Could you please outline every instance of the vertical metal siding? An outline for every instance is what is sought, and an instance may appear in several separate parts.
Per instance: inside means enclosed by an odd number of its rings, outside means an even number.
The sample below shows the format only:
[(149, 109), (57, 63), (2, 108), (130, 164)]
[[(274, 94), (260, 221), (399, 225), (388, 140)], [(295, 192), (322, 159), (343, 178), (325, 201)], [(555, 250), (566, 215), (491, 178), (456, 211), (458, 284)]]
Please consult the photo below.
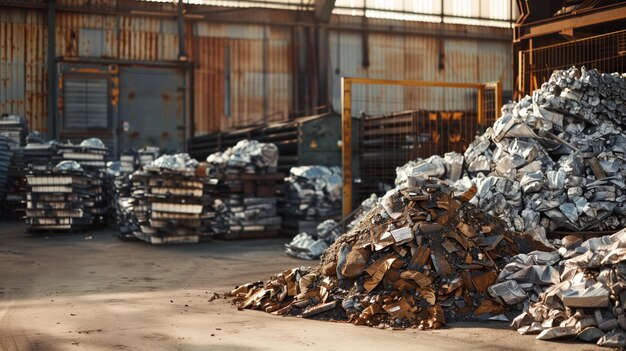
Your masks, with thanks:
[(28, 120), (30, 128), (34, 130), (45, 131), (47, 108), (46, 104), (47, 92), (46, 85), (47, 79), (46, 65), (46, 52), (47, 32), (45, 22), (45, 12), (22, 9), (3, 8), (0, 12), (0, 113), (9, 113), (25, 116)]
[[(292, 58), (289, 29), (267, 29), (263, 26), (233, 25), (199, 22), (195, 24), (194, 33), (197, 53), (193, 56), (195, 61), (195, 134), (199, 135), (222, 129), (228, 129), (268, 121), (286, 120), (290, 111), (292, 96)], [(263, 61), (263, 30), (267, 30), (268, 61), (265, 68)], [(268, 101), (268, 116), (264, 116), (264, 105), (265, 93)], [(230, 114), (226, 115), (225, 100), (230, 100)], [(230, 74), (230, 90), (225, 84), (226, 74)], [(226, 50), (230, 60), (228, 65), (230, 72), (226, 72)], [(265, 80), (269, 84), (266, 90), (264, 86)], [(230, 99), (224, 99), (229, 94)]]
[[(368, 37), (369, 51), (369, 67), (363, 67), (362, 46), (362, 34), (330, 31), (330, 44), (332, 71), (332, 103), (335, 109), (339, 109), (341, 102), (340, 77), (354, 77), (423, 80), (458, 82), (484, 82), (500, 80), (505, 87), (512, 86), (511, 48), (509, 43), (471, 39), (454, 39), (415, 35), (370, 33)], [(475, 93), (460, 90), (412, 88), (398, 88), (356, 85), (353, 89), (353, 113), (357, 116), (360, 112), (371, 113), (384, 113), (418, 108), (431, 109), (469, 109), (475, 106)], [(441, 46), (443, 50), (443, 69), (439, 68)]]

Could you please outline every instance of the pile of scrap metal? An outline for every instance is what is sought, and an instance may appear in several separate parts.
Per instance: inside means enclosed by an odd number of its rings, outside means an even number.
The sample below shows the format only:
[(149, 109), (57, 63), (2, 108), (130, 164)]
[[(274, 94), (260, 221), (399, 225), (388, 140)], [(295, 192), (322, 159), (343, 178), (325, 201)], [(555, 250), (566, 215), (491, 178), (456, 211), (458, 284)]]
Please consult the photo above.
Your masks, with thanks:
[(409, 176), (435, 177), (449, 180), (458, 191), (463, 191), (475, 184), (479, 190), (472, 202), (489, 213), (499, 217), (517, 231), (533, 235), (547, 245), (546, 232), (561, 228), (574, 231), (619, 229), (626, 226), (626, 187), (624, 179), (626, 172), (626, 105), (626, 77), (619, 74), (601, 74), (594, 70), (572, 68), (554, 72), (549, 81), (517, 103), (503, 106), (503, 114), (485, 134), (476, 138), (463, 155), (455, 153), (447, 154), (443, 157), (434, 156), (404, 168)]
[(205, 174), (212, 179), (209, 186), (214, 200), (211, 207), (216, 215), (209, 219), (210, 226), (219, 238), (229, 239), (277, 236), (283, 219), (277, 215), (277, 183), (285, 176), (277, 173), (277, 166), (279, 154), (277, 147), (271, 143), (261, 143), (255, 140), (241, 140), (233, 147), (223, 151), (208, 155)]
[(517, 255), (504, 268), (498, 276), (497, 283), (488, 289), (491, 296), (509, 306), (522, 305), (525, 311), (513, 321), (512, 326), (522, 334), (538, 334), (536, 338), (541, 340), (564, 339), (576, 339), (604, 346), (622, 349), (626, 347), (626, 315), (624, 309), (626, 302), (626, 229), (615, 234), (594, 238), (582, 242), (578, 237), (565, 237), (565, 245), (558, 250), (550, 253), (538, 252)]
[(325, 250), (336, 241), (343, 232), (352, 230), (362, 219), (368, 213), (375, 207), (378, 202), (378, 198), (375, 194), (371, 194), (370, 197), (363, 201), (359, 207), (349, 216), (345, 219), (339, 222), (332, 219), (326, 220), (318, 225), (316, 233), (312, 234), (304, 232), (300, 233), (293, 238), (291, 242), (285, 245), (285, 251), (288, 255), (299, 258), (311, 260), (318, 259)]
[(315, 233), (318, 225), (328, 219), (338, 219), (341, 214), (342, 179), (340, 167), (329, 167), (316, 165), (314, 166), (301, 166), (291, 168), (289, 176), (285, 178), (284, 197), (281, 211), (285, 219), (283, 227), (292, 234), (301, 233)]
[(230, 148), (223, 152), (217, 152), (208, 156), (206, 161), (209, 165), (207, 172), (208, 177), (231, 173), (246, 173), (250, 174), (269, 173), (276, 173), (276, 169), (280, 152), (274, 143), (262, 143), (255, 140), (249, 140), (245, 139), (239, 141), (234, 147)]
[(237, 307), (241, 309), (257, 309), (279, 315), (291, 315), (326, 320), (344, 320), (355, 324), (381, 327), (435, 329), (450, 321), (475, 319), (504, 318), (505, 306), (488, 295), (487, 289), (496, 282), (499, 270), (507, 263), (506, 258), (518, 253), (517, 241), (507, 229), (506, 224), (467, 202), (474, 194), (474, 188), (456, 198), (448, 187), (438, 182), (423, 180), (412, 182), (409, 187), (392, 190), (383, 197), (378, 205), (351, 231), (343, 235), (323, 253), (320, 266), (312, 269), (298, 268), (285, 271), (264, 282), (249, 283), (238, 287), (229, 293)]
[(201, 229), (201, 218), (203, 211), (204, 179), (196, 177), (195, 172), (198, 162), (185, 154), (178, 154), (174, 155), (163, 155), (142, 170), (133, 173), (131, 179), (132, 210), (136, 218), (129, 222), (137, 221), (141, 230), (133, 232), (138, 238), (153, 244), (178, 243), (198, 243), (203, 235)]
[(93, 210), (98, 200), (98, 194), (93, 189), (98, 180), (83, 170), (79, 164), (74, 161), (62, 161), (49, 171), (34, 171), (27, 175), (28, 191), (27, 196), (26, 221), (31, 231), (49, 230), (48, 231), (85, 229), (93, 224)]

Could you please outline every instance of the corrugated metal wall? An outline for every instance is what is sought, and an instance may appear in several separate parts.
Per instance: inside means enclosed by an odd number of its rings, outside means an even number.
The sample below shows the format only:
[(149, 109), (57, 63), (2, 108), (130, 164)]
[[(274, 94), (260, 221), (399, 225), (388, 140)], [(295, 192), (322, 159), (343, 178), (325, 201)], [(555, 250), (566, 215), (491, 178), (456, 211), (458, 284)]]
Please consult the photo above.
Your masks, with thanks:
[[(442, 81), (453, 82), (486, 82), (500, 80), (504, 87), (512, 87), (512, 70), (511, 45), (505, 42), (442, 38), (428, 36), (372, 33), (368, 35), (369, 55), (369, 66), (365, 67), (363, 61), (363, 36), (357, 33), (350, 33), (331, 31), (330, 38), (332, 73), (332, 82), (331, 89), (333, 106), (338, 109), (341, 103), (340, 81), (342, 76), (386, 79)], [(461, 110), (475, 108), (475, 99), (470, 90), (463, 91), (437, 88), (404, 88), (377, 86), (353, 86), (353, 113), (379, 114), (414, 109), (434, 109)]]
[[(216, 23), (203, 21), (188, 21), (186, 25), (186, 46), (194, 71), (192, 108), (196, 135), (262, 122), (284, 120), (294, 108), (294, 46), (291, 27), (282, 26)], [(340, 106), (340, 76), (480, 82), (500, 79), (505, 87), (512, 86), (511, 50), (508, 42), (476, 39), (440, 39), (433, 35), (369, 33), (369, 67), (363, 67), (362, 36), (355, 32), (330, 30), (329, 52), (331, 84), (330, 88), (331, 102), (336, 111)], [(103, 58), (112, 60), (176, 62), (178, 53), (177, 23), (174, 18), (106, 14), (107, 10), (127, 3), (85, 0), (58, 0), (58, 6), (102, 5), (102, 14), (57, 11), (56, 56), (80, 62), (80, 58)], [(47, 92), (46, 53), (47, 37), (46, 10), (3, 8), (0, 13), (0, 111), (24, 115), (29, 119), (32, 129), (46, 131), (46, 104)], [(360, 110), (358, 104), (353, 111), (372, 111), (372, 106), (395, 110), (422, 101), (441, 101), (441, 93), (436, 91), (395, 91), (369, 87), (362, 98), (368, 100)], [(483, 29), (473, 26), (456, 26), (456, 30), (476, 35), (482, 31), (502, 35), (506, 30)], [(437, 29), (438, 24), (403, 22), (406, 28)], [(342, 17), (341, 21), (358, 23), (359, 17)]]
[(241, 25), (221, 24), (198, 22), (195, 26), (194, 33), (197, 44), (195, 86), (196, 106), (196, 136), (220, 129), (227, 129), (266, 121), (268, 122), (286, 120), (290, 110), (292, 97), (292, 67), (290, 39), (290, 33), (288, 29), (257, 25)]
[(46, 101), (47, 97), (47, 78), (45, 65), (47, 54), (46, 46), (47, 40), (47, 32), (45, 24), (45, 13), (38, 11), (28, 11), (20, 9), (0, 9), (0, 113), (11, 113), (28, 117), (31, 129), (45, 130), (47, 111)]

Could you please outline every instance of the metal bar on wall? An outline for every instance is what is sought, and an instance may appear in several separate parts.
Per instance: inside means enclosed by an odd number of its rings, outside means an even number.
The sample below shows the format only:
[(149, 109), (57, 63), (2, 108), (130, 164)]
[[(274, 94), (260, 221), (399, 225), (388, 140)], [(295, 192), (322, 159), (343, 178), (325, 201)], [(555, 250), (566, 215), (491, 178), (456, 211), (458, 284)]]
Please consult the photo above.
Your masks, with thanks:
[(57, 134), (56, 127), (56, 113), (57, 107), (56, 90), (56, 65), (55, 61), (56, 53), (56, 35), (52, 35), (51, 33), (56, 33), (56, 13), (55, 8), (56, 4), (56, 0), (49, 0), (48, 5), (47, 20), (48, 46), (46, 51), (47, 55), (48, 92), (48, 108), (47, 135), (49, 139), (56, 138)]
[(342, 158), (343, 190), (343, 198), (342, 209), (343, 216), (348, 216), (351, 211), (352, 205), (352, 103), (351, 98), (352, 78), (341, 77), (342, 99), (342, 142), (341, 146), (342, 152)]

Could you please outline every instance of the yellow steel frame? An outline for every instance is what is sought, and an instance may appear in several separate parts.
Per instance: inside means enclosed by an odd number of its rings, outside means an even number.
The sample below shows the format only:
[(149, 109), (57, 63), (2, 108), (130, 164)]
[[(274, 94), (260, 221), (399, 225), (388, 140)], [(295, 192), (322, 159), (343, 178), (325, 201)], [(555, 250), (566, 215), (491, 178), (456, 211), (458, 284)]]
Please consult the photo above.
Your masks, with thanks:
[(353, 84), (374, 85), (387, 85), (407, 87), (432, 87), (476, 89), (478, 93), (478, 104), (477, 108), (478, 122), (483, 124), (486, 120), (484, 107), (485, 89), (495, 89), (495, 104), (496, 118), (500, 117), (500, 107), (502, 104), (502, 86), (500, 81), (489, 83), (473, 83), (451, 82), (426, 81), (406, 80), (396, 80), (342, 77), (341, 81), (342, 95), (341, 99), (342, 109), (342, 161), (343, 183), (343, 194), (342, 211), (344, 217), (349, 215), (352, 210), (352, 182), (353, 180), (352, 171), (352, 88)]

